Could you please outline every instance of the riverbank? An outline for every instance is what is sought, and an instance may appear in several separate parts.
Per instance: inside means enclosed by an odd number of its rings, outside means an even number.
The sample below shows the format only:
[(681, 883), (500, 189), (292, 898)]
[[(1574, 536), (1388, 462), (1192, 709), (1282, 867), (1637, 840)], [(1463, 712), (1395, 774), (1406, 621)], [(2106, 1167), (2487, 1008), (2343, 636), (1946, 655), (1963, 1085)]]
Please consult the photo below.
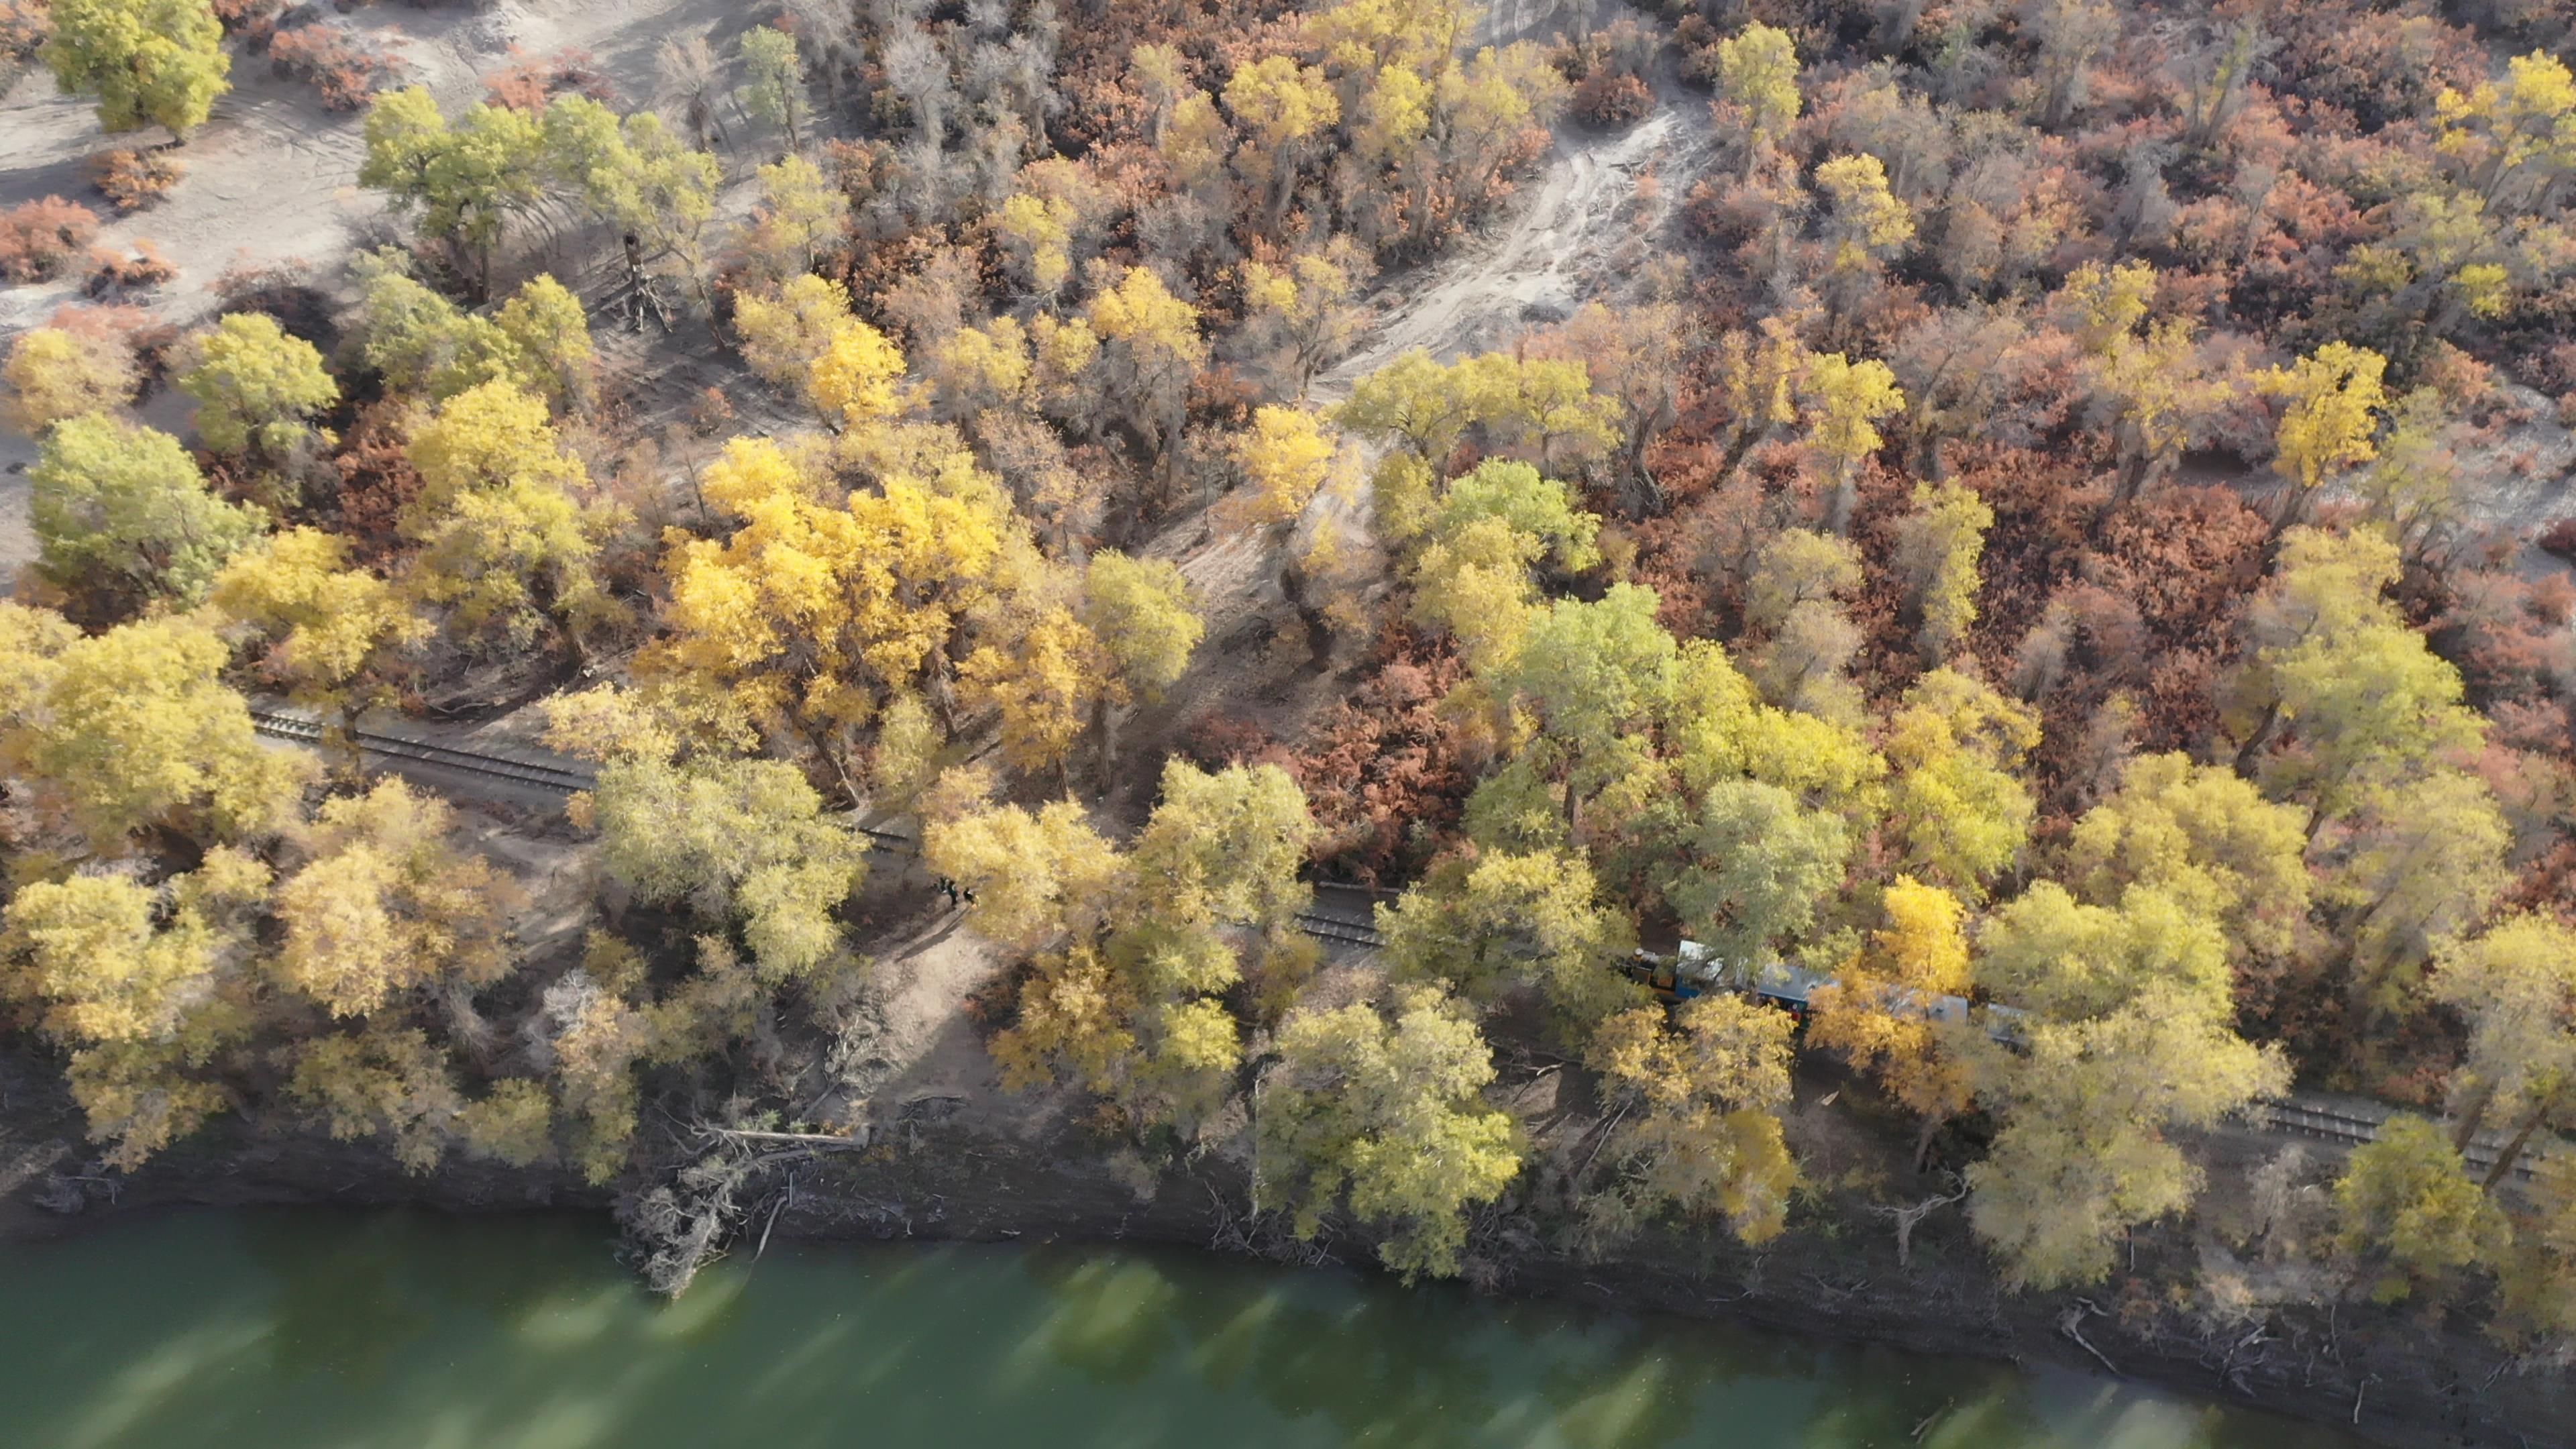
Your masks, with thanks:
[[(1508, 1210), (1478, 1226), (1468, 1279), (1483, 1292), (1709, 1319), (1825, 1340), (2124, 1376), (2153, 1385), (2349, 1429), (2399, 1449), (2576, 1445), (2576, 1398), (2565, 1370), (2520, 1373), (2481, 1336), (2360, 1304), (2261, 1313), (2221, 1334), (2191, 1329), (2192, 1316), (2156, 1296), (2156, 1284), (2182, 1282), (2174, 1256), (2195, 1251), (2182, 1233), (2141, 1232), (2125, 1286), (2092, 1295), (2005, 1293), (1952, 1210), (1927, 1217), (1914, 1235), (1911, 1264), (1899, 1267), (1889, 1224), (1850, 1212), (1830, 1193), (1802, 1205), (1789, 1234), (1759, 1254), (1720, 1239), (1655, 1234), (1590, 1258), (1549, 1240), (1547, 1224)], [(755, 1239), (1061, 1242), (1179, 1246), (1286, 1263), (1369, 1263), (1368, 1245), (1354, 1236), (1304, 1246), (1245, 1216), (1241, 1170), (1220, 1156), (1152, 1178), (1059, 1131), (1029, 1141), (913, 1121), (884, 1134), (870, 1151), (777, 1157), (745, 1188), (737, 1215), (741, 1252)], [(77, 1213), (45, 1212), (34, 1178), (0, 1195), (0, 1236), (58, 1235), (187, 1204), (425, 1205), (458, 1212), (613, 1211), (621, 1198), (560, 1173), (458, 1161), (417, 1180), (365, 1147), (237, 1129), (179, 1149), (127, 1180), (83, 1183)]]
[(0, 1245), (0, 1301), (47, 1305), (45, 1314), (0, 1315), (0, 1385), (14, 1449), (701, 1449), (714, 1445), (828, 1449), (864, 1423), (872, 1445), (1063, 1449), (1397, 1449), (1665, 1449), (1711, 1444), (1842, 1449), (2368, 1449), (2351, 1434), (2103, 1378), (1841, 1345), (1727, 1325), (1532, 1299), (1496, 1300), (1450, 1282), (1408, 1289), (1381, 1277), (1146, 1246), (778, 1242), (713, 1265), (679, 1302), (654, 1301), (609, 1256), (614, 1236), (593, 1218), (276, 1207), (185, 1212), (57, 1242)]

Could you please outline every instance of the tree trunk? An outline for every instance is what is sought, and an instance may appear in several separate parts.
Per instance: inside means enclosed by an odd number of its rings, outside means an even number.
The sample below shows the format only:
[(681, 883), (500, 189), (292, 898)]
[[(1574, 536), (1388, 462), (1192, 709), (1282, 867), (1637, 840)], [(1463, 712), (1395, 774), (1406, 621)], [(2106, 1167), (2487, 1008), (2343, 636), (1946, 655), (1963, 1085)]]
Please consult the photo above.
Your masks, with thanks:
[(1900, 0), (1884, 14), (1881, 35), (1883, 51), (1891, 56), (1899, 52), (1910, 42), (1925, 7), (1925, 0)]
[[(2238, 752), (2233, 768), (2240, 774), (2251, 774), (2254, 760), (2269, 742), (2278, 723), (2279, 705), (2277, 700), (2267, 706), (2256, 728)], [(2312, 839), (2314, 830), (2312, 825), (2310, 833)]]
[(1101, 788), (1107, 790), (1114, 777), (1114, 764), (1116, 756), (1116, 709), (1105, 691), (1094, 698), (1094, 724), (1099, 740), (1099, 763)]
[(2495, 1094), (2495, 1083), (2482, 1077), (2475, 1090), (2469, 1097), (2452, 1135), (2451, 1144), (2455, 1151), (2465, 1151), (2480, 1129)]
[(2506, 1178), (2523, 1154), (2531, 1138), (2547, 1118), (2552, 1104), (2545, 1102), (2532, 1109), (2514, 1135), (2499, 1152), (2497, 1160), (2484, 1179), (2482, 1186), (2491, 1192)]

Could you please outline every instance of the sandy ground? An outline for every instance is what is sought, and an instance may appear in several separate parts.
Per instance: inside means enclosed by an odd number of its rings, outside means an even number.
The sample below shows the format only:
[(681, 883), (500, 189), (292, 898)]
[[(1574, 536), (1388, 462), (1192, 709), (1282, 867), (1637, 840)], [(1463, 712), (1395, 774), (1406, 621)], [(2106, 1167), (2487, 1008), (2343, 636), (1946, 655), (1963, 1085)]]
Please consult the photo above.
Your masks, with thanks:
[[(1338, 401), (1355, 381), (1411, 349), (1422, 348), (1441, 360), (1505, 346), (1525, 328), (1560, 320), (1586, 300), (1616, 295), (1659, 245), (1671, 204), (1713, 143), (1713, 128), (1703, 102), (1683, 96), (1622, 133), (1599, 134), (1571, 128), (1560, 136), (1542, 173), (1524, 183), (1514, 208), (1478, 241), (1396, 283), (1382, 299), (1367, 342), (1318, 377), (1313, 390), (1318, 401)], [(1661, 179), (1660, 199), (1648, 201), (1638, 195), (1638, 183), (1652, 173)]]
[[(58, 95), (49, 73), (33, 67), (0, 97), (0, 207), (51, 194), (78, 201), (102, 212), (101, 245), (125, 247), (148, 237), (179, 268), (177, 279), (144, 302), (171, 322), (193, 323), (213, 307), (208, 284), (233, 265), (305, 262), (325, 285), (383, 218), (382, 201), (356, 184), (363, 151), (361, 115), (328, 112), (308, 84), (276, 78), (265, 58), (235, 52), (232, 90), (180, 153), (188, 174), (163, 204), (132, 217), (114, 217), (89, 187), (84, 162), (94, 152), (154, 141), (158, 131), (113, 138), (101, 132), (88, 102)], [(390, 46), (451, 110), (481, 98), (479, 77), (510, 62), (512, 46), (533, 57), (572, 47), (586, 50), (614, 83), (618, 104), (635, 108), (655, 101), (654, 53), (665, 38), (710, 30), (723, 42), (756, 18), (742, 7), (706, 0), (573, 0), (569, 3), (426, 9), (395, 5), (369, 6), (340, 24)], [(0, 590), (6, 590), (35, 549), (27, 527), (24, 464), (33, 458), (33, 445), (13, 436), (0, 439)], [(76, 277), (36, 286), (0, 287), (0, 347), (79, 295)]]

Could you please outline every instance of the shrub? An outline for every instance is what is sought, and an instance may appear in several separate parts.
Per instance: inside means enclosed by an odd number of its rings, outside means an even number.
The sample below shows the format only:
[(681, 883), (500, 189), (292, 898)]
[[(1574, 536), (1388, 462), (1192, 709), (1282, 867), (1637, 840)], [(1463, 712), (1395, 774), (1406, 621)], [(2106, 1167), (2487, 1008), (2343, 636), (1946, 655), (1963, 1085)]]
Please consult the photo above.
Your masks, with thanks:
[(55, 276), (88, 247), (96, 235), (97, 218), (90, 209), (57, 196), (49, 196), (0, 212), (0, 276), (17, 283), (40, 281)]
[(556, 95), (577, 93), (604, 104), (612, 98), (612, 85), (589, 52), (571, 47), (542, 57), (527, 55), (514, 45), (510, 49), (511, 63), (485, 77), (488, 103), (534, 114), (542, 113)]
[(50, 9), (44, 0), (0, 0), (0, 66), (18, 65), (32, 60), (53, 31)]
[(2562, 558), (2576, 560), (2576, 517), (2562, 519), (2551, 525), (2539, 535), (2536, 541), (2540, 549)]
[(84, 283), (84, 293), (94, 299), (131, 291), (151, 290), (167, 283), (177, 275), (177, 267), (165, 257), (155, 242), (138, 238), (130, 255), (123, 255), (110, 248), (98, 248), (91, 252), (92, 268)]
[(407, 80), (410, 68), (397, 57), (363, 46), (338, 27), (316, 23), (278, 32), (268, 44), (274, 70), (282, 77), (306, 79), (316, 86), (327, 109), (343, 112), (363, 110), (379, 92)]
[(120, 214), (131, 214), (159, 203), (178, 182), (185, 169), (170, 151), (160, 149), (140, 150), (121, 148), (100, 153), (89, 161), (92, 183)]
[(311, 264), (302, 258), (254, 259), (245, 247), (207, 287), (219, 300), (221, 312), (262, 313), (275, 318), (287, 332), (306, 338), (327, 353), (337, 344), (336, 310), (329, 296), (313, 284)]
[(1579, 119), (1592, 126), (1607, 127), (1631, 125), (1648, 114), (1655, 108), (1652, 90), (1637, 76), (1621, 71), (1595, 70), (1574, 90), (1572, 108)]
[(55, 423), (88, 413), (113, 411), (129, 402), (140, 384), (135, 360), (122, 338), (100, 332), (43, 326), (21, 333), (11, 348), (5, 365), (0, 365), (0, 420), (29, 437), (39, 437)]

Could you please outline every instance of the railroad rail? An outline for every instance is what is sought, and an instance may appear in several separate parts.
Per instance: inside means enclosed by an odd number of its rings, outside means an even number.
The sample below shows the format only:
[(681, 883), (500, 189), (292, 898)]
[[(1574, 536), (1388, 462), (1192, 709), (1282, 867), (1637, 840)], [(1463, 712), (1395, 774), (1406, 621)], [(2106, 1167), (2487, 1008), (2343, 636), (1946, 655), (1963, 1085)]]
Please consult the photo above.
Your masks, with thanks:
[[(596, 782), (588, 769), (545, 764), (451, 747), (360, 728), (351, 732), (362, 751), (389, 759), (424, 764), (567, 793), (589, 790)], [(255, 732), (278, 739), (319, 746), (329, 733), (322, 723), (296, 715), (254, 707), (249, 711)]]
[[(2257, 1125), (2276, 1132), (2313, 1137), (2348, 1145), (2364, 1145), (2375, 1140), (2382, 1125), (2394, 1112), (2373, 1113), (2321, 1102), (2288, 1100), (2254, 1108), (2249, 1114)], [(2482, 1138), (2473, 1140), (2462, 1150), (2462, 1160), (2472, 1172), (2481, 1176), (2492, 1170), (2501, 1151), (2496, 1144)], [(2533, 1153), (2525, 1152), (2512, 1171), (2517, 1180), (2528, 1181), (2534, 1177)]]
[(1343, 919), (1312, 912), (1299, 912), (1293, 920), (1300, 931), (1322, 940), (1374, 949), (1384, 947), (1384, 937), (1373, 928)]
[[(569, 794), (593, 788), (597, 780), (588, 768), (552, 765), (431, 743), (361, 728), (352, 733), (362, 751), (389, 760), (424, 764)], [(324, 743), (329, 730), (322, 722), (277, 710), (254, 707), (249, 711), (255, 732), (277, 739), (317, 747)], [(1302, 912), (1295, 923), (1305, 933), (1325, 941), (1368, 948), (1382, 947), (1383, 937), (1368, 925), (1316, 912)], [(919, 855), (919, 841), (899, 832), (853, 823), (851, 828), (867, 839), (872, 849), (896, 855)]]
[[(353, 731), (355, 742), (368, 754), (568, 793), (590, 790), (596, 783), (593, 771), (571, 763), (561, 766), (446, 746), (361, 728)], [(2310, 1100), (2279, 1102), (2255, 1108), (2247, 1114), (2257, 1128), (2351, 1145), (2371, 1143), (2389, 1115)], [(1385, 937), (1369, 924), (1312, 910), (1296, 913), (1294, 923), (1303, 933), (1330, 943), (1373, 949), (1383, 948)], [(318, 747), (325, 742), (328, 728), (317, 720), (254, 706), (249, 712), (256, 733), (294, 743)], [(868, 840), (872, 850), (917, 857), (920, 844), (913, 836), (853, 822), (851, 828)], [(2493, 1143), (2477, 1139), (2461, 1154), (2469, 1169), (2482, 1174), (2492, 1169), (2500, 1150)], [(2534, 1174), (2529, 1153), (2516, 1166), (2514, 1176), (2528, 1182)], [(1342, 882), (1317, 882), (1332, 889), (1386, 892)]]

